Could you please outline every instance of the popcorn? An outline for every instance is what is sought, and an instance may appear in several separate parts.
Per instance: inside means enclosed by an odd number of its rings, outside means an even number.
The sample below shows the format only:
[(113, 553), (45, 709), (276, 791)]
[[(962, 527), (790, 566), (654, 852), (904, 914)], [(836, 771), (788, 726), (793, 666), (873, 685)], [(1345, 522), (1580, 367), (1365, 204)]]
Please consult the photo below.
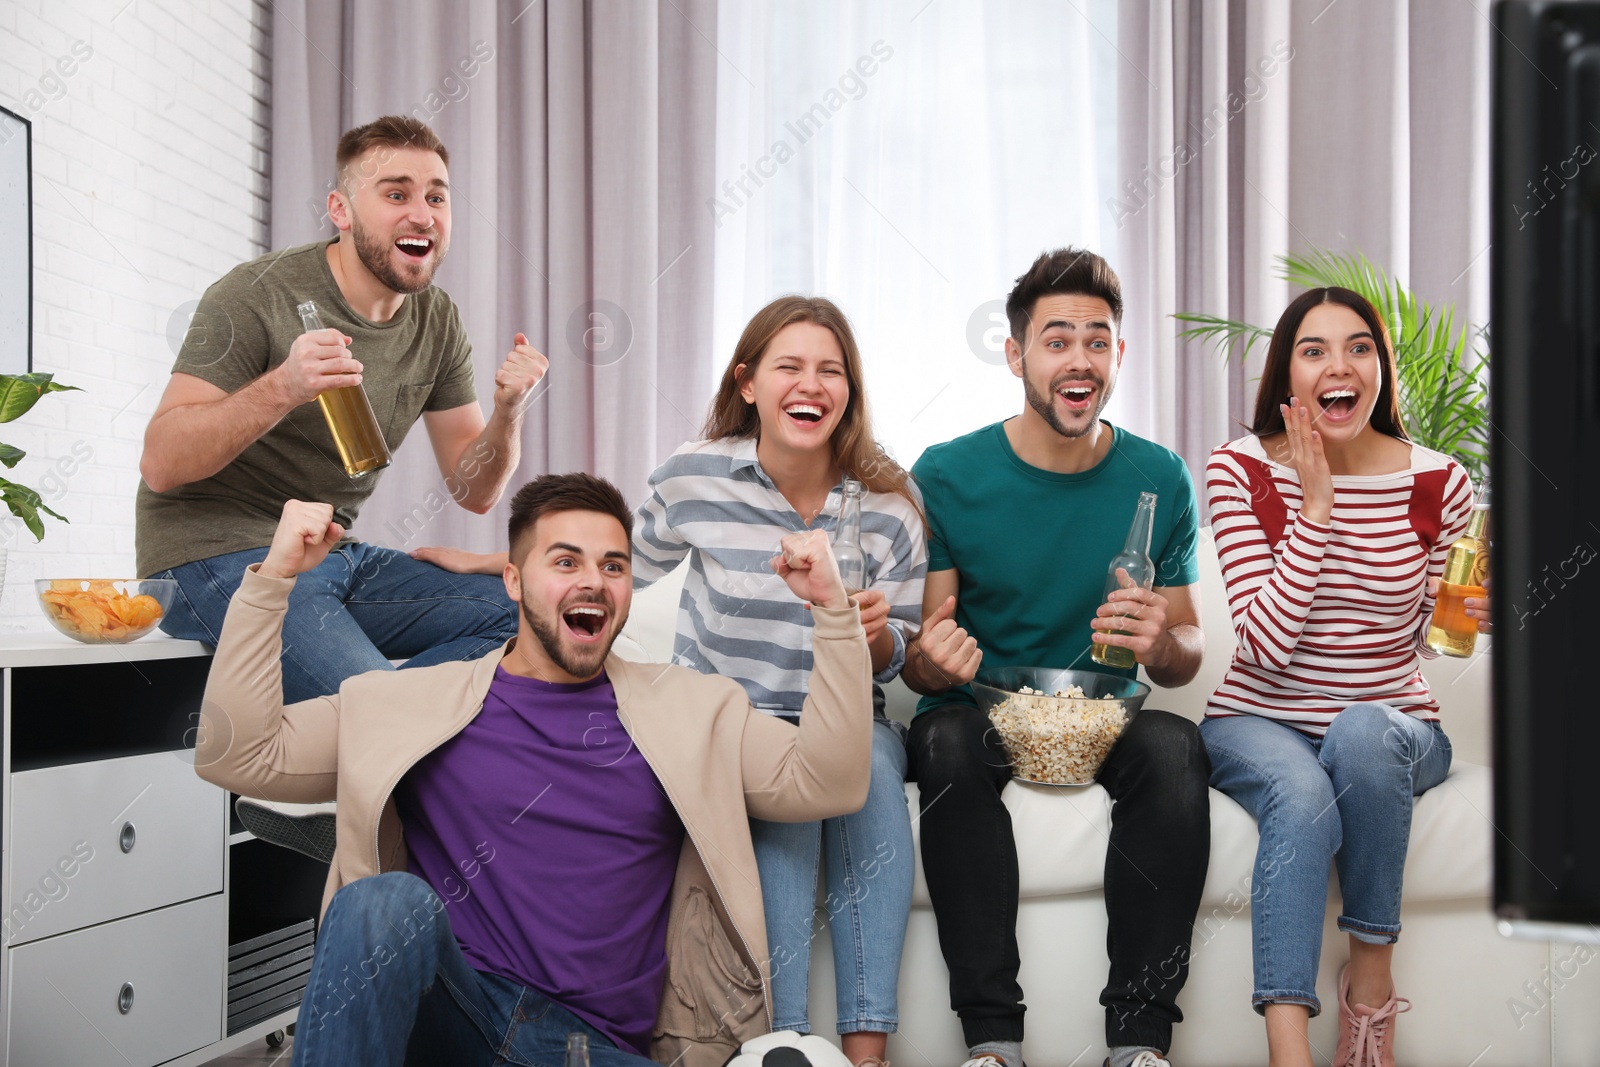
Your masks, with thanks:
[(991, 709), (989, 715), (1008, 751), (1016, 777), (1049, 784), (1072, 785), (1090, 784), (1126, 724), (1127, 716), (1121, 699), (1087, 699), (1082, 688), (1074, 685), (1050, 695), (1025, 686)]

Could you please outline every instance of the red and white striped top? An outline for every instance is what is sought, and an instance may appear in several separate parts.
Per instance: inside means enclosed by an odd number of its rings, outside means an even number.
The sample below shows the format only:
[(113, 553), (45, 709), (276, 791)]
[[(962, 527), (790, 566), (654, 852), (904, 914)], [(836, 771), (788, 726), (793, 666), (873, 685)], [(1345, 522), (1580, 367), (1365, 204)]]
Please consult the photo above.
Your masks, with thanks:
[(1449, 457), (1413, 444), (1408, 469), (1385, 475), (1333, 477), (1335, 496), (1328, 526), (1301, 517), (1302, 492), (1295, 470), (1270, 460), (1254, 435), (1218, 447), (1208, 463), (1206, 480), (1213, 532), (1238, 643), (1227, 676), (1208, 702), (1207, 715), (1257, 714), (1320, 737), (1336, 714), (1352, 703), (1375, 700), (1426, 720), (1438, 719), (1438, 706), (1420, 672), (1420, 656), (1435, 656), (1421, 645), (1433, 607), (1426, 580), (1441, 574), (1450, 545), (1465, 530), (1473, 503), (1472, 488), (1464, 467)]

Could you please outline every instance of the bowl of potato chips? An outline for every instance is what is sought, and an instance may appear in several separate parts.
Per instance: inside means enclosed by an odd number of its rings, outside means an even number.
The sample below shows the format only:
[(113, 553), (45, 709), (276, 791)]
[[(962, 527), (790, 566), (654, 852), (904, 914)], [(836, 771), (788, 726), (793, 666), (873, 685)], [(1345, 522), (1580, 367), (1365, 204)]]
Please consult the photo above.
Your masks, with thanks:
[(34, 583), (43, 612), (58, 631), (75, 640), (93, 644), (118, 644), (132, 642), (154, 629), (172, 603), (178, 588), (174, 579), (41, 579)]

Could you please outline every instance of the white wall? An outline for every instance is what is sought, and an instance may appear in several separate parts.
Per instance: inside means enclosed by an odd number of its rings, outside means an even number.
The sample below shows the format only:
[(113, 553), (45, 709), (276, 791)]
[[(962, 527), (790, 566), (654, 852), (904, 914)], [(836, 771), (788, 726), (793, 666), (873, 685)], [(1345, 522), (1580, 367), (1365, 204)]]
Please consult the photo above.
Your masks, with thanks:
[(34, 368), (85, 391), (46, 396), (22, 420), (0, 426), (0, 439), (30, 453), (7, 477), (36, 488), (71, 525), (46, 519), (46, 538), (38, 545), (20, 524), (0, 520), (0, 535), (10, 550), (0, 616), (2, 630), (44, 628), (30, 583), (35, 577), (131, 577), (134, 572), (134, 499), (143, 431), (165, 384), (194, 299), (227, 269), (266, 250), (267, 55), (265, 0), (0, 0), (0, 104), (33, 121)]

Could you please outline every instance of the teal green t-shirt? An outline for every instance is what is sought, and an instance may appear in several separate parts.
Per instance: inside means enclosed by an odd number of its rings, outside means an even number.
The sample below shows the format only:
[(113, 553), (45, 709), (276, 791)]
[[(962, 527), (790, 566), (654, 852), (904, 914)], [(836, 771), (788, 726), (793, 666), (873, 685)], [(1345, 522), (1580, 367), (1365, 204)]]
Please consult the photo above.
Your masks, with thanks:
[[(1066, 474), (1047, 471), (1025, 463), (1012, 449), (1000, 422), (924, 451), (912, 472), (923, 496), (929, 527), (929, 573), (953, 568), (960, 574), (956, 622), (974, 636), (983, 652), (982, 670), (1008, 665), (1095, 670), (1132, 676), (1136, 671), (1105, 668), (1091, 661), (1090, 623), (1102, 600), (1109, 562), (1123, 547), (1142, 491), (1158, 494), (1149, 554), (1156, 566), (1158, 588), (1185, 586), (1197, 582), (1198, 513), (1192, 480), (1181, 458), (1164, 447), (1112, 426), (1113, 444), (1105, 459), (1088, 471)], [(918, 713), (949, 702), (974, 702), (969, 688), (962, 686), (920, 700)]]

